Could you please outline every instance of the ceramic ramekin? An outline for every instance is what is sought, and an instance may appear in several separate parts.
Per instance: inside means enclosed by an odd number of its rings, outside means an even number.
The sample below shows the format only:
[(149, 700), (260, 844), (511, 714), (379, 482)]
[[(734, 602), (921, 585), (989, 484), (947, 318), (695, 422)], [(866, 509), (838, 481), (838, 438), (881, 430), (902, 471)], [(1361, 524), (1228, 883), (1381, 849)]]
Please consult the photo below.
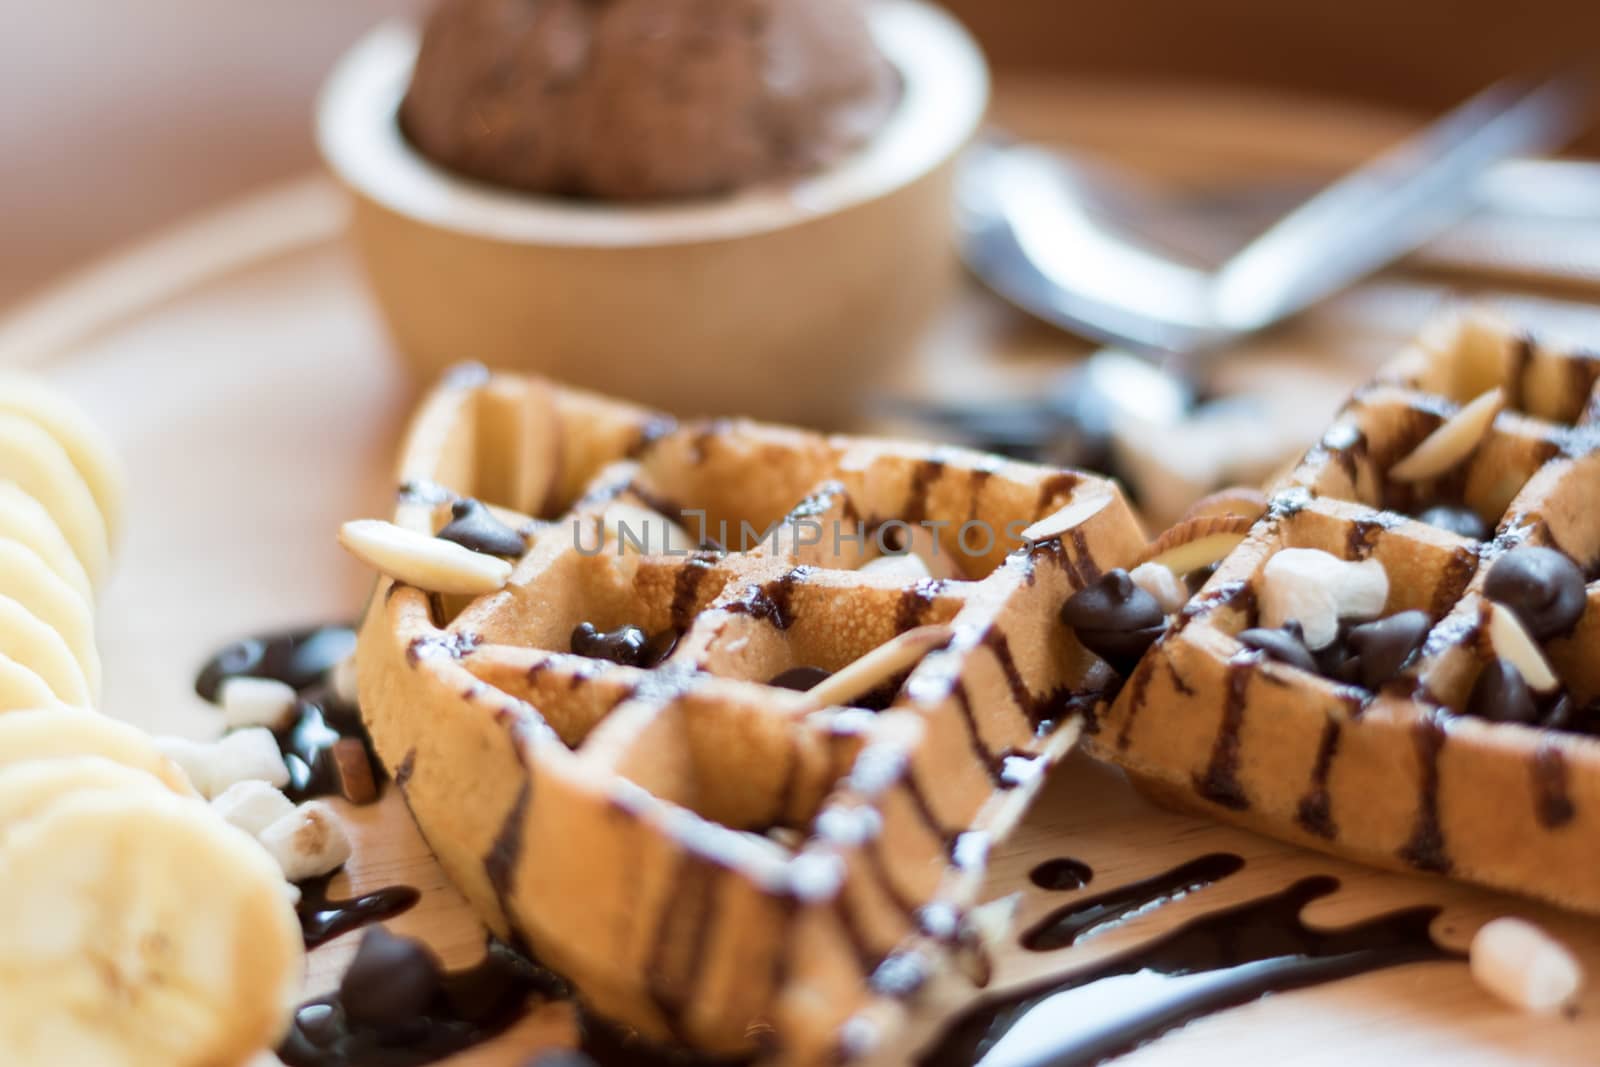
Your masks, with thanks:
[(572, 201), (492, 187), (446, 171), (420, 155), (403, 136), (396, 116), (419, 48), (415, 26), (387, 23), (358, 43), (337, 65), (318, 103), (317, 134), (327, 164), (353, 195), (352, 233), (398, 348), (424, 377), (463, 359), (528, 370), (684, 413), (736, 413), (826, 425), (847, 421), (862, 397), (903, 363), (956, 278), (950, 199), (954, 160), (983, 119), (989, 79), (981, 52), (959, 24), (937, 8), (912, 0), (880, 0), (871, 7), (872, 32), (903, 79), (903, 99), (886, 125), (861, 152), (825, 171), (709, 201), (641, 206)]

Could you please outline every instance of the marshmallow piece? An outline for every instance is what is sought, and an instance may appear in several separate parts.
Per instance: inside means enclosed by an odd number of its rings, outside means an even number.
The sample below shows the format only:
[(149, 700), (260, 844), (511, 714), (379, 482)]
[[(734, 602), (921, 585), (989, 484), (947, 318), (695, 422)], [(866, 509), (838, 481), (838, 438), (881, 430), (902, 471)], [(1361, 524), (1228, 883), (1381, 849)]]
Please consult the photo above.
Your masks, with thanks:
[(1263, 627), (1279, 628), (1292, 619), (1300, 623), (1307, 647), (1314, 651), (1329, 646), (1337, 637), (1340, 619), (1373, 619), (1381, 614), (1388, 595), (1388, 577), (1381, 564), (1374, 560), (1347, 562), (1320, 550), (1291, 548), (1280, 550), (1269, 559), (1263, 571), (1261, 606)]
[(1340, 618), (1367, 621), (1381, 617), (1388, 598), (1389, 580), (1382, 564), (1374, 558), (1357, 562), (1344, 564), (1335, 588)]
[(204, 796), (210, 795), (207, 787), (210, 779), (211, 744), (173, 736), (158, 736), (153, 738), (154, 745), (163, 755), (180, 769), (197, 792)]
[(859, 573), (912, 581), (927, 579), (931, 577), (931, 573), (925, 560), (915, 552), (898, 555), (885, 555), (872, 560), (859, 567)]
[(244, 676), (225, 679), (217, 692), (228, 730), (252, 727), (276, 728), (289, 721), (298, 698), (294, 689), (286, 683), (274, 679)]
[(290, 784), (289, 772), (276, 740), (271, 731), (262, 726), (237, 731), (226, 735), (212, 746), (209, 790), (203, 790), (209, 798), (215, 798), (235, 783), (250, 780), (259, 780), (281, 789)]
[(214, 799), (235, 783), (255, 779), (283, 789), (289, 782), (289, 772), (272, 732), (263, 726), (233, 732), (212, 743), (197, 742), (182, 738), (160, 737), (155, 739), (156, 747), (182, 769), (198, 792), (208, 799)]
[(225, 821), (243, 830), (253, 837), (259, 837), (264, 830), (278, 820), (294, 812), (296, 806), (281, 790), (263, 781), (249, 780), (234, 783), (211, 802), (212, 809)]
[(308, 801), (273, 822), (259, 834), (258, 840), (278, 862), (288, 881), (300, 882), (330, 873), (345, 863), (352, 854), (351, 843), (341, 823), (328, 805), (319, 801)]
[(1179, 612), (1188, 599), (1187, 589), (1170, 568), (1158, 563), (1147, 562), (1133, 569), (1129, 575), (1134, 584), (1154, 598), (1164, 613), (1171, 614)]
[(1501, 917), (1486, 923), (1475, 935), (1470, 945), (1469, 964), (1472, 975), (1479, 984), (1506, 1002), (1527, 1012), (1544, 1014), (1553, 1012), (1572, 1000), (1581, 990), (1584, 978), (1581, 965), (1568, 949), (1534, 924), (1515, 917)]

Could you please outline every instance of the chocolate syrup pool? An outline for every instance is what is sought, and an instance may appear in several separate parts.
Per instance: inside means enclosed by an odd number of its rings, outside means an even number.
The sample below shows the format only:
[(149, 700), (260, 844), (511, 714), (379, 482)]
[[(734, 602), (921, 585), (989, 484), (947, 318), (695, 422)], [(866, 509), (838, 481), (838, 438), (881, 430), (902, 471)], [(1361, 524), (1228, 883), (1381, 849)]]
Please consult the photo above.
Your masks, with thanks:
[(1120, 1055), (1196, 1018), (1247, 1003), (1263, 996), (1407, 963), (1462, 959), (1435, 944), (1428, 929), (1439, 908), (1411, 908), (1338, 929), (1320, 930), (1307, 926), (1299, 916), (1305, 905), (1334, 891), (1340, 883), (1330, 876), (1302, 879), (1279, 893), (1199, 918), (1147, 944), (1091, 968), (978, 1004), (956, 1018), (933, 1047), (918, 1058), (919, 1067), (1082, 1067)]
[(399, 915), (414, 906), (420, 898), (420, 892), (414, 887), (399, 885), (386, 887), (346, 899), (331, 898), (328, 892), (332, 874), (300, 883), (301, 898), (296, 907), (306, 949), (315, 948), (349, 931)]

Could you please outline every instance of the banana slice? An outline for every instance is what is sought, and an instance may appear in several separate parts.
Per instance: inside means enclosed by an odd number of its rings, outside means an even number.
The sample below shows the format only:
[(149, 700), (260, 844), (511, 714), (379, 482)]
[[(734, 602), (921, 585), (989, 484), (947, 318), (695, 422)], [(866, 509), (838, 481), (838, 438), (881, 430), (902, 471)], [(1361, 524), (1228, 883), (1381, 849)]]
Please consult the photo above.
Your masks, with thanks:
[(36, 553), (19, 542), (0, 536), (0, 595), (8, 596), (61, 636), (77, 662), (97, 703), (100, 692), (101, 668), (96, 646), (91, 605), (64, 580), (52, 571)]
[(123, 792), (129, 795), (153, 793), (171, 795), (171, 791), (157, 779), (148, 773), (100, 756), (64, 756), (57, 758), (33, 759), (10, 764), (0, 769), (0, 845), (10, 828), (37, 816), (59, 800), (81, 791)]
[(81, 408), (62, 394), (37, 379), (14, 373), (0, 373), (0, 411), (12, 413), (34, 422), (58, 442), (87, 486), (102, 517), (110, 539), (114, 540), (120, 526), (126, 490), (126, 475), (120, 457), (103, 431)]
[(0, 478), (0, 535), (19, 542), (32, 550), (60, 577), (87, 601), (93, 601), (93, 588), (87, 572), (63, 534), (44, 506), (20, 488), (16, 483)]
[(24, 491), (38, 500), (54, 519), (92, 580), (97, 581), (103, 577), (109, 565), (109, 544), (105, 522), (87, 485), (72, 463), (65, 449), (44, 429), (34, 422), (15, 414), (0, 411), (0, 477), (10, 478)]
[(71, 756), (97, 756), (152, 775), (173, 792), (185, 797), (198, 796), (184, 773), (157, 749), (152, 739), (137, 728), (92, 711), (78, 707), (14, 711), (0, 715), (0, 768), (31, 760), (54, 759)]
[[(199, 1067), (239, 1063), (281, 1037), (297, 997), (303, 953), (298, 923), (271, 857), (244, 833), (219, 821), (203, 804), (157, 791), (89, 788), (73, 791), (64, 783), (50, 790), (56, 797), (5, 828), (0, 846), (0, 1062), (48, 1067)], [(0, 778), (0, 809), (31, 806), (27, 800), (6, 802), (5, 794), (38, 787), (43, 770), (8, 782)], [(78, 781), (81, 771), (51, 762), (43, 766)]]
[(27, 667), (44, 680), (60, 701), (71, 706), (91, 707), (95, 702), (83, 670), (63, 637), (11, 597), (0, 593), (0, 653)]
[(49, 710), (64, 708), (64, 704), (57, 698), (43, 678), (26, 666), (0, 653), (0, 713), (14, 712), (40, 709)]

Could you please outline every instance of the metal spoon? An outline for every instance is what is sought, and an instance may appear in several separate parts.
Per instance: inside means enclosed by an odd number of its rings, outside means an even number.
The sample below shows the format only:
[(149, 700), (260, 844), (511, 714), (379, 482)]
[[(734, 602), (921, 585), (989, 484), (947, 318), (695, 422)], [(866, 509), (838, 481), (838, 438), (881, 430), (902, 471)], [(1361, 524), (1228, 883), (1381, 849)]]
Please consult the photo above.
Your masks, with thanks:
[(1042, 395), (1019, 401), (919, 405), (906, 413), (959, 430), (1009, 452), (1046, 455), (1051, 461), (1105, 467), (1109, 428), (1125, 414), (1170, 425), (1193, 409), (1207, 362), (1243, 336), (1265, 329), (1403, 256), (1442, 232), (1468, 210), (1479, 182), (1493, 166), (1513, 157), (1548, 152), (1567, 142), (1587, 117), (1591, 86), (1587, 74), (1566, 72), (1538, 81), (1514, 79), (1495, 84), (1420, 132), (1319, 192), (1212, 272), (1107, 228), (1091, 209), (1090, 180), (1056, 154), (1040, 147), (986, 143), (974, 148), (958, 177), (957, 196), (963, 255), (973, 272), (1008, 301), (1061, 328), (1113, 345), (1058, 376)]

